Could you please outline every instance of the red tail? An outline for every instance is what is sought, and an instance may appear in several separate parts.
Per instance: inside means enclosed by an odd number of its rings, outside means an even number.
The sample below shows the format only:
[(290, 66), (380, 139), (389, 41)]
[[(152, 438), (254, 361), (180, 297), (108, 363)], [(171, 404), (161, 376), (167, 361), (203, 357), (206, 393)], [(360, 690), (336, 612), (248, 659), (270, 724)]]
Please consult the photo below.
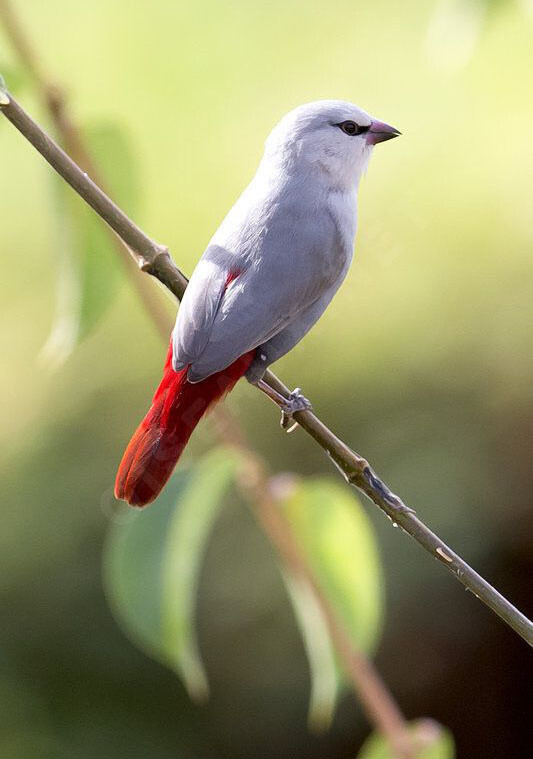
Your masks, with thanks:
[(172, 368), (172, 349), (170, 345), (167, 357), (162, 380), (153, 398), (151, 407), (134, 434), (123, 456), (115, 481), (115, 497), (126, 501), (133, 506), (143, 506), (154, 500), (167, 482), (194, 429), (207, 410), (225, 394), (230, 391), (247, 370), (252, 362), (254, 351), (246, 353), (225, 369), (197, 383), (192, 384), (186, 380), (187, 368), (177, 373)]

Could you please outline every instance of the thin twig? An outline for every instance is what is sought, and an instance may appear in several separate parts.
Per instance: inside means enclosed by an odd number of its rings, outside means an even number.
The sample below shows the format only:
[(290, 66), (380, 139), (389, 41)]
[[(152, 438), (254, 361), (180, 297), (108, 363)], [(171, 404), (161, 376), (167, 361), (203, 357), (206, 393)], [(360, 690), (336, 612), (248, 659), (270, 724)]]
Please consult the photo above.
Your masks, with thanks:
[[(526, 641), (533, 646), (533, 623), (477, 573), (428, 528), (383, 482), (375, 473), (366, 460), (350, 449), (310, 411), (295, 412), (294, 417), (301, 427), (308, 432), (336, 464), (348, 481), (363, 492), (396, 524), (415, 539), (432, 556), (448, 568), (459, 581)], [(74, 189), (121, 237), (138, 260), (141, 269), (149, 273), (164, 284), (180, 300), (186, 287), (187, 279), (174, 263), (167, 248), (151, 240), (111, 200), (28, 115), (6, 91), (0, 106), (2, 112), (47, 161)], [(272, 388), (287, 396), (288, 388), (269, 370), (264, 379)]]

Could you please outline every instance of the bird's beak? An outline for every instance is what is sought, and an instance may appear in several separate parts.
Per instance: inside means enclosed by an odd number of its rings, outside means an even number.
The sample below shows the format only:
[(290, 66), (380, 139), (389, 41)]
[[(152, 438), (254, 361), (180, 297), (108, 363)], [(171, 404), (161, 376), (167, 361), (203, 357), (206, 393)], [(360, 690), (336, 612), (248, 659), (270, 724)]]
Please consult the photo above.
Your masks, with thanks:
[(368, 129), (366, 140), (368, 145), (374, 145), (395, 138), (402, 133), (394, 127), (380, 121), (374, 120), (371, 125), (369, 131)]

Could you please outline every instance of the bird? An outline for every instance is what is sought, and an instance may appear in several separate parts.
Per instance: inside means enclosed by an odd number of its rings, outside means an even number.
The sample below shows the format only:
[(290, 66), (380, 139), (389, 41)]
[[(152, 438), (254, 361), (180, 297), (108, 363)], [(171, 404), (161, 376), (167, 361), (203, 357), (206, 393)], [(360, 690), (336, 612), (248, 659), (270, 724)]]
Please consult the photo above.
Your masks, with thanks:
[[(215, 232), (193, 272), (178, 311), (161, 380), (149, 410), (132, 437), (119, 466), (115, 484), (115, 496), (138, 508), (152, 502), (165, 486), (192, 433), (206, 412), (244, 377), (270, 395), (278, 395), (262, 380), (268, 367), (292, 349), (320, 318), (345, 278), (352, 260), (357, 223), (357, 197), (359, 185), (375, 145), (399, 136), (399, 130), (375, 118), (354, 104), (343, 100), (321, 100), (299, 106), (285, 115), (268, 135), (257, 171)], [(297, 411), (311, 406), (298, 388), (288, 398), (274, 397), (288, 419)]]

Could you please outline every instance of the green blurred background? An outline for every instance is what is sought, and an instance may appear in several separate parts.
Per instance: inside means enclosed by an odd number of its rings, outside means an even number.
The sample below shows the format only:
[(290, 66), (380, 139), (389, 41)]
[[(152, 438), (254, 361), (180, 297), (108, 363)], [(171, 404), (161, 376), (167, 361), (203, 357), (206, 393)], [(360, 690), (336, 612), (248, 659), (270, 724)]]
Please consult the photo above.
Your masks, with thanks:
[[(253, 173), (267, 133), (284, 112), (302, 102), (322, 98), (350, 99), (403, 131), (402, 138), (376, 150), (360, 193), (360, 219), (354, 268), (332, 306), (305, 341), (275, 367), (289, 386), (300, 385), (324, 421), (368, 459), (424, 520), (515, 603), (530, 612), (533, 401), (532, 119), (533, 13), (531, 2), (432, 1), (230, 2), (16, 0), (18, 12), (52, 76), (65, 85), (74, 112), (84, 124), (109, 121), (120, 125), (128, 140), (140, 190), (136, 218), (148, 233), (169, 245), (180, 268), (189, 273), (218, 223)], [(109, 758), (354, 757), (368, 729), (355, 698), (346, 694), (329, 733), (312, 736), (305, 725), (309, 679), (303, 648), (269, 547), (246, 509), (229, 505), (215, 525), (202, 573), (198, 613), (200, 643), (211, 682), (213, 696), (206, 706), (192, 706), (178, 678), (134, 648), (117, 626), (105, 601), (101, 578), (102, 549), (109, 523), (118, 518), (111, 494), (117, 462), (158, 381), (165, 350), (128, 284), (118, 287), (109, 310), (70, 355), (53, 369), (42, 353), (54, 322), (57, 272), (57, 188), (46, 165), (3, 119), (0, 123), (2, 366), (0, 377), (2, 524), (0, 531), (0, 756), (12, 759), (40, 757)], [(379, 538), (386, 582), (386, 619), (376, 664), (409, 717), (432, 716), (453, 730), (460, 757), (527, 757), (527, 647), (420, 550), (367, 505)], [(227, 401), (275, 472), (332, 473), (329, 461), (304, 433), (282, 437), (275, 410), (243, 382)], [(213, 442), (209, 423), (197, 430), (188, 457), (190, 461)], [(22, 81), (19, 98), (45, 124), (47, 119), (31, 87)], [(0, 30), (0, 66), (17, 71), (16, 58)], [(175, 306), (161, 289), (159, 295), (170, 314)]]

